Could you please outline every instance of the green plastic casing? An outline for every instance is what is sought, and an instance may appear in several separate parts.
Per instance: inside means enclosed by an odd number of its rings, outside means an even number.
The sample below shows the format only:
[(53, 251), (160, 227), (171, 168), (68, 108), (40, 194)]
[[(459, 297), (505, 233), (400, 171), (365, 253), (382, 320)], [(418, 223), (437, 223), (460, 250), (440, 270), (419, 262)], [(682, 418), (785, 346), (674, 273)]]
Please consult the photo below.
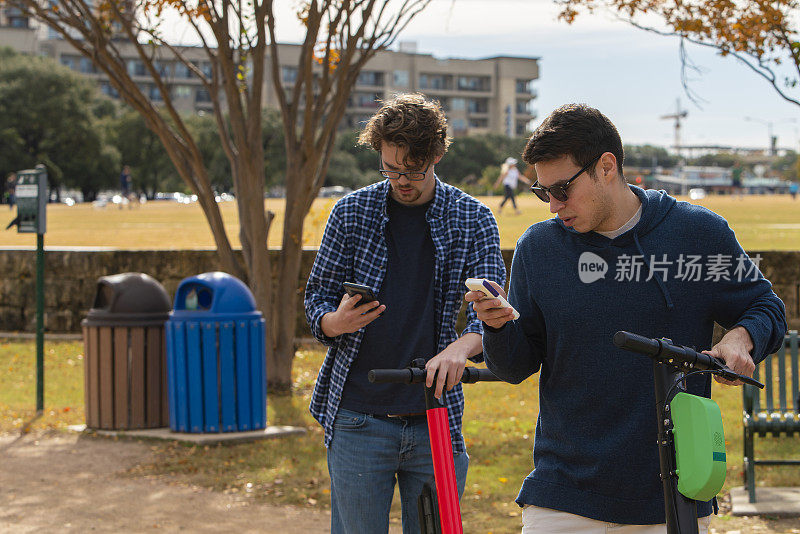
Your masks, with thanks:
[(707, 501), (715, 497), (722, 487), (726, 477), (726, 463), (725, 442), (720, 408), (713, 400), (679, 391), (670, 403), (670, 411), (672, 416), (678, 480), (677, 488), (680, 493), (689, 498), (700, 501)]

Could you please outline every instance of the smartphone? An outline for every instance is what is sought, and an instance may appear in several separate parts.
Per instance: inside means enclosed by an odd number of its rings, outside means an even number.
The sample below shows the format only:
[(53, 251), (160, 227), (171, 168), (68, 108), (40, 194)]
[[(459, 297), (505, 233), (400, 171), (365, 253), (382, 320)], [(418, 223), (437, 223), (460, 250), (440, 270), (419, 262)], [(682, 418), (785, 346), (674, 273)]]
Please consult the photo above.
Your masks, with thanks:
[(367, 286), (348, 282), (344, 282), (343, 285), (345, 292), (351, 297), (357, 294), (362, 296), (361, 300), (354, 306), (357, 307), (370, 302), (377, 301), (377, 299), (371, 288)]

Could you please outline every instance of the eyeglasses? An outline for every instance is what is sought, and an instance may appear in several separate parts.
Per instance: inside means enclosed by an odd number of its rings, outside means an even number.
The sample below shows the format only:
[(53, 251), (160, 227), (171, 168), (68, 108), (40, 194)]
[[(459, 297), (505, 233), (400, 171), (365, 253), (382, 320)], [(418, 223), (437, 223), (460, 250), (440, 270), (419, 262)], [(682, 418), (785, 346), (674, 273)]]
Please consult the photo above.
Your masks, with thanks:
[(550, 202), (550, 193), (557, 200), (561, 202), (566, 202), (568, 199), (567, 189), (573, 181), (590, 168), (603, 154), (600, 154), (592, 159), (592, 160), (581, 168), (577, 173), (567, 180), (562, 183), (557, 184), (550, 187), (545, 187), (538, 185), (538, 180), (531, 186), (531, 190), (538, 198), (544, 202)]
[(427, 167), (423, 171), (407, 172), (403, 172), (391, 170), (380, 168), (379, 171), (382, 176), (388, 179), (393, 180), (399, 179), (402, 176), (406, 176), (408, 180), (413, 181), (421, 181), (425, 179), (428, 170), (430, 166), (430, 162)]

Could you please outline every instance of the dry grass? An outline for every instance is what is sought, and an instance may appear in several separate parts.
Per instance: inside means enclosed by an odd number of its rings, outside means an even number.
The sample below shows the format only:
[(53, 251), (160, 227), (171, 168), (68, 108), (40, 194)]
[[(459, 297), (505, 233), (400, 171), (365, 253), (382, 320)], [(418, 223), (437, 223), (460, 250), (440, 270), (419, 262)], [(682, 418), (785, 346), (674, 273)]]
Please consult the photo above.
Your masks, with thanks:
[[(214, 248), (214, 242), (201, 210), (197, 204), (185, 205), (167, 201), (145, 203), (132, 209), (111, 207), (96, 209), (89, 205), (51, 205), (48, 209), (48, 230), (45, 240), (47, 247), (106, 247), (135, 250), (154, 249), (195, 249)], [(727, 219), (746, 250), (796, 250), (800, 241), (800, 201), (792, 201), (789, 196), (772, 195), (743, 197), (713, 196), (697, 202), (715, 211)], [(501, 245), (505, 248), (513, 248), (517, 239), (528, 226), (551, 216), (546, 205), (527, 192), (517, 198), (521, 212), (518, 216), (507, 206), (503, 213), (497, 216), (501, 235)], [(303, 235), (303, 245), (315, 246), (319, 244), (328, 214), (335, 200), (331, 199), (317, 199), (307, 217)], [(239, 247), (238, 232), (238, 215), (235, 201), (219, 204), (228, 237), (235, 247)], [(267, 199), (264, 206), (277, 214), (268, 242), (271, 248), (280, 246), (283, 223), (284, 199)], [(35, 236), (7, 231), (0, 233), (0, 246), (13, 247), (35, 247)], [(500, 197), (481, 197), (497, 214)], [(9, 222), (16, 212), (8, 211), (6, 217)]]

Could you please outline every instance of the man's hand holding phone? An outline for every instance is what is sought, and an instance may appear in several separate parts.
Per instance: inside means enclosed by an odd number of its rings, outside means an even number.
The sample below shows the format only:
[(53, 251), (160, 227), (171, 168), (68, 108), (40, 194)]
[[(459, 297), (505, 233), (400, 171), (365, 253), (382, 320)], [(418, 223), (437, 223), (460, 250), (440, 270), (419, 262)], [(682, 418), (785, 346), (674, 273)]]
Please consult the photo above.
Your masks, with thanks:
[(515, 309), (506, 303), (506, 293), (500, 285), (492, 281), (488, 281), (498, 295), (496, 296), (487, 296), (488, 291), (480, 291), (474, 290), (468, 291), (465, 295), (465, 301), (473, 303), (473, 307), (479, 319), (492, 328), (500, 328), (506, 323), (515, 319), (518, 315)]
[(356, 332), (373, 321), (386, 309), (386, 305), (382, 305), (376, 300), (365, 300), (362, 294), (356, 293), (351, 296), (345, 292), (336, 311), (325, 314), (322, 318), (320, 325), (325, 335), (329, 337), (336, 337), (343, 334)]

